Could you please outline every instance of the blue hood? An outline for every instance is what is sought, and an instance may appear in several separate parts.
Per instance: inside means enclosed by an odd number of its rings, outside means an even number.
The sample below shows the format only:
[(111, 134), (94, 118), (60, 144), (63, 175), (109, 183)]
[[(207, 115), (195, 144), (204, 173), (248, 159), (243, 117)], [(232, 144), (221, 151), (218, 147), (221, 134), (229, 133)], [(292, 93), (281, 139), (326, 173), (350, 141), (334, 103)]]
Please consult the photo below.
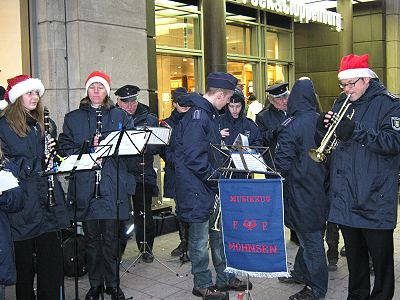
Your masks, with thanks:
[(287, 117), (295, 116), (297, 112), (316, 111), (316, 105), (317, 101), (314, 88), (311, 80), (297, 80), (296, 81), (290, 93), (288, 101), (288, 106)]

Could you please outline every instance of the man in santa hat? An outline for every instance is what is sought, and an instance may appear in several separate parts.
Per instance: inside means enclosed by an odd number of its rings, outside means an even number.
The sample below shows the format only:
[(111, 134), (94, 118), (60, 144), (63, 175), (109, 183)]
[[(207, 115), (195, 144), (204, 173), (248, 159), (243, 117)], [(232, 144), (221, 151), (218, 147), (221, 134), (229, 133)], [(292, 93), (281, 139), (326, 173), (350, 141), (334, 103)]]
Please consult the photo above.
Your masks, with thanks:
[[(339, 225), (344, 238), (349, 274), (348, 299), (392, 299), (394, 291), (393, 231), (397, 221), (397, 207), (398, 177), (400, 162), (400, 100), (388, 92), (376, 75), (369, 67), (367, 54), (359, 56), (351, 54), (342, 58), (338, 76), (339, 86), (343, 91), (339, 96), (330, 112), (322, 114), (317, 125), (317, 134), (322, 138), (332, 121), (333, 112), (338, 112), (349, 95), (350, 106), (334, 132), (340, 143), (330, 156), (330, 210), (328, 221)], [(375, 277), (372, 291), (370, 291), (369, 253), (371, 255), (375, 273)], [(351, 119), (346, 115), (350, 115), (355, 111)]]

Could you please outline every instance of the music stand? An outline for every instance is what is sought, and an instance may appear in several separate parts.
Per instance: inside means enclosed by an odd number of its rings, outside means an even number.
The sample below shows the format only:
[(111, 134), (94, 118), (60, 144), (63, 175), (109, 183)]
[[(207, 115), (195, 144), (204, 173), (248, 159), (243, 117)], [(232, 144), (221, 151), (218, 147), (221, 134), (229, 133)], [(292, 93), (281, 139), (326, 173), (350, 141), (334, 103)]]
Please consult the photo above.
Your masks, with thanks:
[[(220, 172), (224, 175), (228, 175), (230, 172), (230, 178), (235, 173), (244, 173), (248, 176), (251, 174), (263, 174), (266, 176), (276, 176), (282, 178), (281, 174), (280, 174), (266, 164), (262, 156), (270, 149), (268, 147), (254, 146), (249, 146), (247, 137), (241, 134), (235, 139), (234, 145), (211, 145), (214, 149), (223, 154), (226, 158), (221, 167), (217, 168), (208, 178), (207, 180), (214, 181), (219, 181), (219, 178), (215, 178), (215, 173)], [(249, 288), (249, 276), (247, 273), (246, 278), (246, 290), (241, 295), (246, 297), (245, 300), (253, 300)], [(215, 214), (221, 204), (218, 196), (214, 205), (213, 214)]]
[[(77, 232), (77, 205), (76, 178), (75, 173), (101, 169), (101, 166), (96, 161), (97, 157), (87, 153), (90, 146), (90, 141), (87, 140), (83, 142), (77, 155), (71, 155), (61, 161), (61, 163), (55, 170), (53, 166), (49, 166), (53, 161), (53, 159), (57, 156), (54, 150), (45, 162), (45, 171), (41, 172), (41, 176), (58, 175), (68, 173), (66, 179), (70, 180), (70, 179), (74, 180), (74, 190), (73, 213), (74, 213), (73, 220), (74, 257), (72, 259), (74, 262), (75, 300), (79, 300), (78, 266), (78, 255)], [(72, 150), (76, 150), (71, 148), (72, 149), (58, 149), (60, 152)]]
[[(143, 241), (141, 246), (139, 250), (139, 254), (132, 263), (130, 263), (121, 276), (122, 277), (127, 273), (129, 273), (129, 269), (146, 253), (150, 255), (160, 264), (179, 277), (181, 275), (174, 270), (162, 262), (156, 257), (155, 257), (148, 244), (146, 238), (146, 225), (145, 190), (145, 173), (144, 150), (142, 154), (142, 174), (143, 196)], [(146, 145), (153, 145), (164, 146), (168, 145), (171, 135), (171, 129), (166, 127), (154, 127), (142, 126), (137, 128), (138, 130), (142, 130), (148, 133), (149, 139)]]

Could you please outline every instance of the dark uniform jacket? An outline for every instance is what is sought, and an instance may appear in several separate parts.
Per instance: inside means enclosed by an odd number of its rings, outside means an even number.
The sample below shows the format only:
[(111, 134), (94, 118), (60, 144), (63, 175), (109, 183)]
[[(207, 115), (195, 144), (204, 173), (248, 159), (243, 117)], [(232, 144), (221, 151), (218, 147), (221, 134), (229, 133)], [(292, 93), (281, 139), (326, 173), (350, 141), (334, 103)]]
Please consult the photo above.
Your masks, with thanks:
[(277, 168), (285, 178), (285, 187), (284, 191), (286, 194), (284, 198), (285, 204), (285, 222), (286, 226), (296, 231), (305, 232), (315, 232), (321, 230), (326, 221), (329, 206), (326, 191), (326, 186), (328, 178), (328, 171), (326, 165), (317, 163), (312, 160), (307, 152), (312, 148), (316, 148), (314, 137), (314, 130), (319, 115), (316, 111), (315, 102), (315, 93), (311, 81), (307, 80), (297, 80), (291, 92), (288, 102), (288, 114), (289, 118), (283, 124), (283, 128), (278, 137), (278, 143), (275, 154), (275, 161)]
[(232, 145), (239, 134), (242, 134), (248, 137), (250, 147), (251, 146), (262, 146), (263, 142), (260, 131), (256, 124), (249, 118), (245, 117), (243, 107), (240, 113), (238, 118), (233, 118), (230, 112), (228, 107), (225, 108), (225, 113), (221, 116), (220, 121), (220, 128), (222, 129), (229, 128), (229, 136), (224, 139), (224, 143), (227, 145)]
[[(152, 186), (153, 192), (153, 197), (158, 195), (157, 179), (157, 175), (154, 169), (153, 165), (154, 161), (154, 157), (159, 151), (159, 147), (154, 145), (147, 145), (146, 150), (143, 158), (141, 155), (135, 156), (131, 156), (127, 159), (128, 167), (128, 171), (129, 175), (134, 177), (134, 181), (138, 184), (143, 184), (143, 178), (142, 174), (144, 173), (144, 175), (145, 184)], [(128, 115), (132, 122), (134, 127), (141, 127), (144, 125), (151, 127), (158, 127), (158, 118), (154, 115), (149, 112), (149, 107), (139, 102), (137, 108), (134, 115)], [(144, 157), (144, 171), (142, 165), (143, 159)], [(135, 186), (133, 186), (133, 193), (129, 194), (134, 194)], [(132, 178), (130, 181), (132, 182)]]
[(217, 152), (212, 148), (211, 144), (221, 144), (218, 112), (211, 104), (208, 100), (195, 93), (191, 93), (188, 97), (192, 101), (194, 106), (187, 112), (177, 126), (176, 135), (176, 161), (175, 165), (176, 177), (176, 197), (179, 215), (178, 216), (182, 221), (189, 222), (204, 222), (208, 220), (215, 201), (215, 196), (218, 191), (217, 181), (209, 181), (209, 177), (219, 177), (215, 171), (221, 164), (221, 159)]
[[(117, 184), (117, 159), (112, 157), (102, 158), (102, 165), (100, 187), (100, 198), (94, 198), (95, 182), (95, 170), (76, 172), (76, 181), (72, 178), (69, 183), (68, 194), (69, 201), (73, 201), (76, 196), (77, 202), (77, 216), (79, 221), (98, 219), (116, 219), (117, 215), (116, 210)], [(59, 137), (59, 146), (64, 155), (78, 154), (84, 142), (92, 139), (96, 131), (96, 109), (87, 104), (81, 104), (79, 109), (72, 111), (65, 116), (63, 130)], [(104, 138), (112, 131), (116, 131), (123, 127), (127, 128), (131, 128), (127, 114), (121, 109), (111, 105), (111, 108), (102, 107), (102, 138)], [(126, 162), (124, 157), (119, 157), (119, 192), (120, 208), (119, 215), (120, 219), (128, 219), (128, 187)], [(76, 195), (75, 194), (75, 183), (76, 185)]]
[[(392, 229), (396, 227), (397, 213), (397, 204), (398, 178), (400, 159), (400, 106), (399, 99), (389, 94), (383, 85), (377, 80), (371, 79), (370, 84), (364, 94), (357, 101), (353, 102), (349, 109), (350, 113), (354, 108), (354, 115), (352, 119), (355, 123), (355, 129), (350, 139), (345, 142), (340, 142), (337, 148), (331, 155), (330, 170), (330, 190), (329, 194), (331, 205), (329, 217), (330, 222), (358, 228), (381, 229)], [(338, 111), (342, 105), (346, 95), (341, 95), (333, 107), (333, 111)]]
[[(13, 239), (17, 241), (30, 239), (39, 236), (44, 233), (56, 231), (69, 227), (69, 214), (68, 207), (64, 198), (64, 193), (59, 182), (55, 175), (54, 180), (55, 187), (54, 190), (56, 206), (52, 207), (48, 207), (47, 190), (47, 177), (39, 175), (44, 170), (43, 166), (44, 154), (44, 134), (40, 133), (40, 128), (32, 118), (27, 119), (30, 130), (25, 137), (21, 138), (14, 132), (8, 124), (4, 116), (0, 120), (0, 137), (2, 150), (4, 155), (16, 164), (18, 180), (22, 189), (23, 197), (23, 209), (16, 213), (9, 214), (9, 217), (12, 230)], [(55, 124), (51, 120), (52, 136), (54, 139), (57, 134)]]
[[(23, 196), (21, 187), (18, 187), (4, 192), (0, 198), (0, 285), (10, 285), (15, 284), (16, 280), (15, 260), (14, 250), (8, 214), (20, 211), (23, 207)], [(11, 166), (15, 177), (17, 176), (15, 167), (11, 163), (7, 163), (4, 169), (9, 169)]]
[[(277, 141), (277, 130), (279, 130), (280, 126), (287, 117), (284, 111), (276, 109), (272, 104), (270, 104), (256, 115), (256, 123), (261, 133), (263, 141), (263, 146), (269, 147), (270, 153), (274, 159), (274, 155)], [(268, 152), (263, 156), (267, 164), (272, 167), (273, 165), (270, 157)]]

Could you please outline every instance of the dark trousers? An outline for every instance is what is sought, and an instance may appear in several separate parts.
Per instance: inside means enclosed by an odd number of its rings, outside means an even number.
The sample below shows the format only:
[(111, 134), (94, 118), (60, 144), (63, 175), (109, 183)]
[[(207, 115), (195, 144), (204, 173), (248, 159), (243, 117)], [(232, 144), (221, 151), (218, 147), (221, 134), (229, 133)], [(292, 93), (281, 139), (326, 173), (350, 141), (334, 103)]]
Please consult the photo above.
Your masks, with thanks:
[(64, 277), (63, 270), (63, 262), (61, 242), (61, 232), (50, 232), (31, 239), (15, 242), (15, 255), (17, 275), (16, 292), (16, 299), (21, 300), (35, 300), (34, 286), (35, 267), (37, 275), (37, 299), (44, 300), (51, 300), (64, 299), (63, 282)]
[(133, 196), (134, 214), (134, 219), (136, 238), (137, 245), (139, 250), (143, 250), (144, 232), (144, 219), (143, 210), (145, 210), (146, 216), (146, 229), (145, 233), (148, 246), (145, 250), (151, 252), (153, 247), (153, 244), (155, 236), (155, 228), (152, 213), (152, 202), (153, 186), (145, 184), (145, 192), (143, 192), (143, 183), (137, 183), (136, 188), (135, 195)]
[(83, 222), (83, 227), (86, 246), (87, 262), (87, 267), (89, 275), (89, 279), (91, 287), (101, 286), (105, 283), (107, 287), (116, 287), (119, 274), (117, 274), (117, 261), (119, 264), (119, 257), (117, 260), (119, 248), (118, 230), (116, 228), (117, 220), (107, 220), (89, 220)]
[[(387, 300), (392, 299), (394, 292), (394, 270), (393, 247), (393, 230), (381, 230), (354, 228), (340, 225), (346, 248), (346, 255), (349, 272), (349, 281), (348, 300), (362, 300), (366, 299), (371, 300)], [(370, 295), (370, 280), (369, 257), (368, 253), (371, 255), (374, 269), (374, 286)]]
[(325, 240), (328, 246), (327, 255), (328, 262), (330, 262), (337, 263), (339, 256), (339, 252), (338, 248), (339, 242), (339, 229), (338, 225), (333, 223), (327, 222), (326, 227), (326, 231)]

